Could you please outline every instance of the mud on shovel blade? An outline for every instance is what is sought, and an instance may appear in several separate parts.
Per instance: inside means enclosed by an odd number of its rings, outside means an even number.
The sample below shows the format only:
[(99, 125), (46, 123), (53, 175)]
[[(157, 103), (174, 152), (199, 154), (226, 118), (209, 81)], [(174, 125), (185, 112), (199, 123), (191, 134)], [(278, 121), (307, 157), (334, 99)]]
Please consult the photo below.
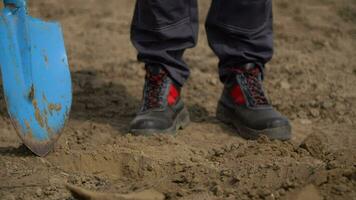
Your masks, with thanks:
[(4, 94), (9, 114), (12, 121), (18, 134), (26, 146), (36, 154), (43, 157), (51, 151), (55, 143), (61, 134), (68, 117), (71, 105), (72, 97), (70, 73), (61, 29), (59, 24), (54, 22), (45, 22), (27, 15), (26, 4), (26, 0), (4, 0), (5, 8), (1, 11), (0, 18), (0, 62), (2, 75)]

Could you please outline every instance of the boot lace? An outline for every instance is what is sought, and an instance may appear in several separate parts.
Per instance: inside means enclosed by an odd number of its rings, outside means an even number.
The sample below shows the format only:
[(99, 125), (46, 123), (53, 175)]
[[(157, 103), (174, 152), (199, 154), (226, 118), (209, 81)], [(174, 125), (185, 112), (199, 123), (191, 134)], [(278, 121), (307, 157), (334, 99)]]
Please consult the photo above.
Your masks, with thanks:
[(156, 108), (160, 108), (162, 105), (163, 100), (162, 91), (163, 86), (167, 75), (166, 74), (162, 69), (159, 74), (155, 75), (153, 75), (149, 73), (146, 75), (146, 82), (144, 92), (144, 101), (143, 110), (146, 110)]
[(257, 105), (265, 105), (269, 104), (269, 103), (265, 95), (261, 82), (260, 76), (260, 72), (258, 68), (255, 68), (244, 72), (243, 74), (244, 74), (246, 78), (247, 86), (254, 101), (254, 104)]

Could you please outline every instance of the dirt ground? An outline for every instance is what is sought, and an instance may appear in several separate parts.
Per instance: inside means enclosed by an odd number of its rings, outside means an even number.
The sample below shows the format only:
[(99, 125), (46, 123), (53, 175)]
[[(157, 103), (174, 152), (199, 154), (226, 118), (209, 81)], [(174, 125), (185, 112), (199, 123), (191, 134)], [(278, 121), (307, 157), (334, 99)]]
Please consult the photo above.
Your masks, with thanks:
[(135, 60), (136, 54), (129, 41), (129, 30), (134, 0), (30, 0), (30, 10), (33, 15), (61, 21), (63, 27), (73, 80), (74, 99), (70, 120), (53, 153), (44, 158), (35, 157), (21, 143), (9, 121), (3, 99), (0, 108), (0, 199), (7, 200), (33, 199), (54, 200), (59, 199), (74, 200), (65, 187), (66, 183), (94, 191), (123, 194), (148, 190), (164, 195), (164, 199), (249, 199), (336, 200), (356, 200), (356, 4), (356, 0), (274, 0), (276, 47), (275, 57), (267, 67), (265, 85), (273, 104), (292, 120), (294, 136), (290, 142), (270, 141), (265, 138), (254, 141), (246, 141), (235, 134), (233, 129), (220, 123), (215, 118), (216, 104), (222, 88), (217, 75), (217, 59), (208, 47), (203, 24), (210, 1), (200, 0), (201, 19), (200, 39), (198, 47), (186, 52), (186, 60), (191, 67), (192, 75), (184, 90), (184, 98), (189, 107), (193, 122), (187, 129), (180, 131), (177, 137), (168, 136), (136, 137), (128, 134), (128, 124), (135, 114), (140, 103), (144, 72), (142, 65)]

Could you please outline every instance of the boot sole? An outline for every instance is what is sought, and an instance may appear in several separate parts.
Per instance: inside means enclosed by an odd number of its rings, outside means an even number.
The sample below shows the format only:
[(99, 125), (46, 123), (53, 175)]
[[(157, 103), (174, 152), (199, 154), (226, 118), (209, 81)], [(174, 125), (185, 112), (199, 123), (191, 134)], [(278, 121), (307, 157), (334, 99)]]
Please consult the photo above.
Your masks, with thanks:
[(292, 129), (290, 125), (279, 127), (261, 130), (258, 130), (250, 128), (244, 125), (238, 120), (235, 119), (234, 115), (231, 111), (231, 109), (227, 109), (225, 106), (220, 103), (219, 103), (217, 108), (216, 117), (222, 122), (226, 124), (231, 125), (237, 130), (238, 135), (246, 139), (255, 140), (264, 135), (271, 139), (286, 141), (291, 139), (291, 129)]
[(174, 121), (172, 126), (168, 128), (163, 130), (155, 129), (131, 129), (130, 132), (131, 133), (135, 135), (140, 135), (149, 136), (157, 134), (167, 134), (176, 135), (177, 131), (185, 128), (189, 125), (190, 121), (190, 116), (188, 110), (185, 108), (181, 110)]

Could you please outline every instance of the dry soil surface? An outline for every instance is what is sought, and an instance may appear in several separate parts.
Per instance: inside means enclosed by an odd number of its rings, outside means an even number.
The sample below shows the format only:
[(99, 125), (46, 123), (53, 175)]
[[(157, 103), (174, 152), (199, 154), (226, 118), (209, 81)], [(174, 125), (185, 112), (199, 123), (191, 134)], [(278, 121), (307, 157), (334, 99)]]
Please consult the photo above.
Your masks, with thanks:
[[(186, 60), (191, 67), (192, 75), (184, 90), (184, 97), (192, 116), (192, 124), (175, 137), (171, 136), (136, 137), (128, 134), (128, 124), (135, 114), (140, 103), (144, 72), (142, 65), (135, 60), (136, 53), (129, 40), (129, 30), (134, 4), (134, 0), (31, 0), (29, 9), (33, 15), (47, 19), (60, 21), (63, 27), (73, 80), (74, 99), (70, 120), (54, 151), (45, 158), (36, 157), (23, 147), (10, 123), (2, 97), (0, 121), (0, 199), (8, 200), (33, 199), (53, 200), (58, 199), (74, 199), (65, 187), (67, 183), (97, 192), (127, 194), (132, 193), (144, 198), (161, 197), (168, 199), (301, 199), (356, 200), (356, 194), (356, 4), (356, 0), (274, 0), (276, 48), (275, 57), (267, 67), (265, 85), (273, 104), (292, 120), (294, 135), (290, 142), (271, 141), (263, 137), (257, 141), (247, 141), (239, 137), (233, 129), (220, 123), (215, 117), (216, 104), (222, 88), (217, 75), (217, 60), (207, 44), (203, 23), (210, 1), (200, 0), (201, 19), (200, 40), (197, 48), (187, 51)], [(117, 194), (104, 197), (120, 199), (125, 197)]]

